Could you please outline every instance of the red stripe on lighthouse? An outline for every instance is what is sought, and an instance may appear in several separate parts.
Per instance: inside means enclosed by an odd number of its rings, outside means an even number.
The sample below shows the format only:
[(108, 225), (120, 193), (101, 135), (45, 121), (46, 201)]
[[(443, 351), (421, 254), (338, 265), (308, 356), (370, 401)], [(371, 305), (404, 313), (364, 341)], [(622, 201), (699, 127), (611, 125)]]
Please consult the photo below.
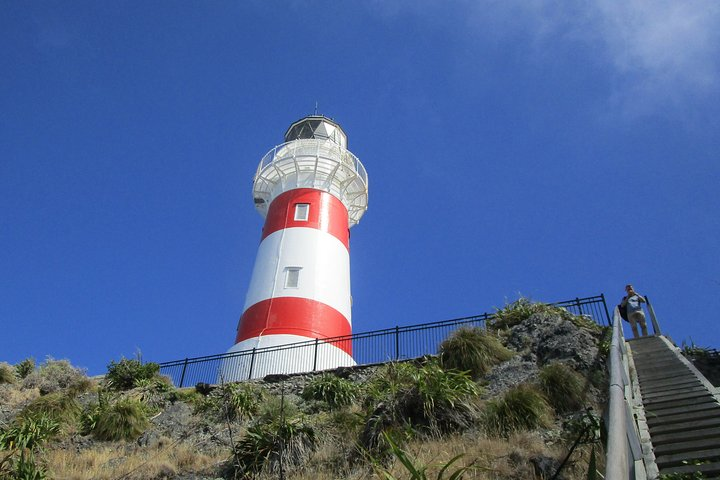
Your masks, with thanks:
[[(295, 297), (278, 297), (268, 299), (257, 303), (248, 308), (241, 317), (235, 343), (256, 337), (277, 334), (289, 334), (301, 336), (311, 339), (320, 338), (332, 338), (351, 334), (351, 327), (347, 320), (340, 312), (329, 306), (317, 301)], [(343, 341), (335, 345), (352, 356), (352, 343)]]
[[(349, 249), (349, 237), (348, 214), (347, 209), (341, 201), (331, 194), (320, 190), (305, 188), (300, 188), (284, 192), (274, 199), (270, 205), (263, 229), (262, 240), (276, 231), (286, 228), (299, 227), (314, 228), (330, 234), (337, 238)], [(309, 204), (308, 220), (295, 220), (296, 204)]]

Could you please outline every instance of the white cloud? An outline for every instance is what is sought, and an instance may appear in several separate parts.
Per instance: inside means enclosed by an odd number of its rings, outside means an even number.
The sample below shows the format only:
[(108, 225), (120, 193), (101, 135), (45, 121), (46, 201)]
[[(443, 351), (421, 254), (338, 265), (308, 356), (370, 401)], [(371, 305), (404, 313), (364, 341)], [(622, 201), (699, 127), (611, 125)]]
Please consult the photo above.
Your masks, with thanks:
[[(531, 0), (488, 0), (483, 2), (467, 1), (443, 3), (457, 22), (464, 23), (464, 31), (471, 43), (480, 41), (525, 42), (530, 54), (542, 61), (553, 55), (562, 54), (575, 43), (596, 55), (592, 60), (605, 66), (613, 91), (609, 99), (631, 116), (656, 113), (666, 108), (681, 109), (717, 93), (720, 73), (720, 2), (715, 0), (595, 0), (590, 2)], [(417, 1), (411, 2), (390, 2), (395, 7), (378, 12), (384, 17), (403, 18), (408, 15), (423, 17), (427, 24), (437, 26), (438, 16), (433, 2)]]

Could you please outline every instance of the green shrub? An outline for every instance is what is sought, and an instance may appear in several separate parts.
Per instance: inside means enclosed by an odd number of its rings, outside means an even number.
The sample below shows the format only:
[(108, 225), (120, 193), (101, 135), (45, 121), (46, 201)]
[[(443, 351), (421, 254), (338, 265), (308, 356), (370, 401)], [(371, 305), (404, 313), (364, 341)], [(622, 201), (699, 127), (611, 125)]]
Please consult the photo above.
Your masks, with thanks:
[(234, 460), (231, 468), (234, 478), (248, 478), (262, 471), (266, 471), (277, 475), (281, 463), (286, 468), (293, 468), (302, 464), (316, 448), (316, 437), (313, 428), (297, 420), (286, 422), (277, 421), (259, 424), (249, 428), (246, 434), (234, 447)]
[(36, 363), (34, 357), (30, 357), (25, 359), (19, 363), (15, 365), (15, 368), (18, 376), (22, 379), (26, 378), (30, 374), (35, 371)]
[(576, 411), (582, 408), (585, 397), (585, 382), (582, 376), (563, 363), (554, 362), (544, 366), (541, 370), (538, 377), (540, 388), (549, 402), (558, 413), (564, 413)]
[(539, 391), (528, 385), (521, 384), (507, 391), (502, 397), (489, 401), (485, 408), (484, 419), (485, 428), (489, 434), (505, 436), (517, 431), (530, 430), (537, 428), (549, 426), (550, 421), (551, 409), (547, 402)]
[(138, 382), (145, 380), (149, 380), (159, 374), (160, 366), (156, 363), (149, 362), (144, 364), (140, 361), (136, 359), (128, 359), (122, 358), (119, 362), (111, 361), (107, 368), (108, 370), (105, 377), (108, 387), (114, 390), (122, 391), (129, 390), (138, 386)]
[(65, 360), (55, 360), (49, 357), (40, 367), (29, 374), (23, 379), (23, 388), (38, 388), (41, 394), (44, 395), (66, 389), (68, 389), (75, 393), (81, 393), (88, 390), (91, 386), (92, 382), (86, 375), (84, 371), (71, 365), (69, 361)]
[(0, 362), (0, 384), (10, 384), (15, 383), (17, 379), (16, 374), (16, 370), (10, 365), (4, 362)]
[(171, 394), (174, 390), (170, 379), (164, 376), (157, 376), (147, 379), (142, 379), (137, 381), (134, 393), (152, 412), (158, 412), (165, 406), (171, 397)]
[(496, 337), (482, 329), (477, 327), (462, 327), (451, 333), (449, 337), (442, 342), (439, 349), (440, 359), (442, 366), (447, 369), (454, 369), (462, 371), (468, 371), (473, 378), (478, 378), (488, 373), (493, 366), (509, 359), (513, 356), (513, 352), (504, 347)]
[(326, 373), (311, 379), (302, 391), (301, 396), (306, 401), (313, 400), (322, 401), (328, 404), (330, 409), (334, 409), (351, 404), (356, 399), (359, 388), (356, 384), (346, 379), (341, 378), (335, 375)]
[(112, 402), (108, 401), (101, 401), (94, 412), (89, 413), (86, 422), (92, 424), (91, 432), (97, 439), (110, 441), (125, 440), (129, 441), (137, 438), (148, 428), (149, 424), (147, 417), (146, 408), (140, 401), (126, 398)]

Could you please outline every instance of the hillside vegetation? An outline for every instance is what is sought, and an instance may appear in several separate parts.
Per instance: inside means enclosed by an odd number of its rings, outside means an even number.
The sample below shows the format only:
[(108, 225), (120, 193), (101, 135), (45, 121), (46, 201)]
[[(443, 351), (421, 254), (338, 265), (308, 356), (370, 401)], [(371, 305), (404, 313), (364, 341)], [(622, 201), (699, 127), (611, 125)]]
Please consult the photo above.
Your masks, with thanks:
[(205, 388), (177, 390), (158, 371), (158, 365), (125, 359), (110, 363), (107, 375), (100, 381), (92, 380), (65, 360), (48, 359), (38, 366), (31, 358), (16, 365), (0, 364), (0, 479), (213, 479), (217, 478), (296, 479), (550, 479), (565, 462), (558, 479), (589, 479), (603, 459), (599, 419), (606, 389), (605, 362), (609, 333), (583, 317), (576, 317), (561, 309), (521, 299), (499, 310), (487, 329), (459, 328), (438, 346), (438, 354), (411, 361), (284, 377)]

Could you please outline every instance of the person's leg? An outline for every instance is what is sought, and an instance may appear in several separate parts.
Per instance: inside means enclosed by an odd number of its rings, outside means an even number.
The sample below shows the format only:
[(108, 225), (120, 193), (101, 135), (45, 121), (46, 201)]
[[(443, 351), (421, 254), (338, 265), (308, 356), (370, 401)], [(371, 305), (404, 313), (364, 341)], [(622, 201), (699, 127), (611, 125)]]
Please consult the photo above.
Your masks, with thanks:
[(639, 323), (641, 328), (642, 334), (644, 336), (648, 336), (648, 333), (645, 316), (643, 312), (638, 312), (636, 313), (637, 319), (637, 323)]
[(633, 334), (633, 338), (638, 338), (639, 336), (637, 324), (635, 316), (633, 313), (628, 313), (628, 321), (630, 324)]

